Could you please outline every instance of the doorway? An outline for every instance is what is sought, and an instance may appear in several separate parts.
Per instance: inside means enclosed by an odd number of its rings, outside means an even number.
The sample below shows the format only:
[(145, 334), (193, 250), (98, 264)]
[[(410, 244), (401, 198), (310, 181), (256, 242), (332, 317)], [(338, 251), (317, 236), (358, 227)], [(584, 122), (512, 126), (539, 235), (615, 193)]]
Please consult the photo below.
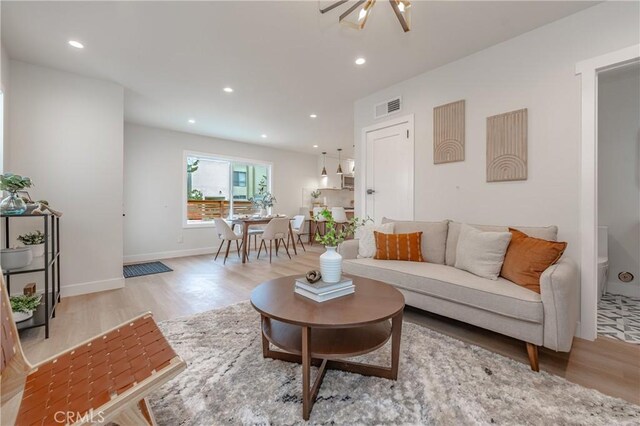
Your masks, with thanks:
[(631, 343), (640, 343), (640, 131), (640, 61), (598, 73), (597, 131), (598, 229), (598, 335), (611, 337)]
[(598, 188), (597, 161), (598, 157), (597, 124), (597, 102), (598, 74), (640, 61), (640, 45), (634, 45), (622, 49), (576, 63), (576, 74), (581, 76), (581, 165), (580, 210), (579, 214), (581, 243), (580, 268), (581, 282), (581, 312), (578, 336), (593, 341), (597, 338), (598, 274)]
[(414, 143), (413, 116), (408, 116), (401, 119), (379, 124), (364, 130), (365, 188), (365, 215), (373, 219), (375, 223), (379, 223), (383, 217), (392, 218), (396, 220), (413, 220), (414, 216)]

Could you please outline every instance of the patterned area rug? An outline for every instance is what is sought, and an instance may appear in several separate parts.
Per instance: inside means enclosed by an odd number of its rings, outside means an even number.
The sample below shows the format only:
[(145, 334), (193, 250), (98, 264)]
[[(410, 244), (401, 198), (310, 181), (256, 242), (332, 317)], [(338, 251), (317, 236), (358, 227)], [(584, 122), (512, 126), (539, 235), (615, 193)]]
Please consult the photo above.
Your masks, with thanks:
[(640, 299), (626, 296), (605, 293), (602, 297), (598, 304), (598, 334), (618, 339), (629, 343), (640, 344)]
[[(531, 372), (529, 366), (440, 334), (421, 326), (405, 322), (403, 328), (399, 380), (395, 381), (328, 370), (311, 415), (310, 424), (362, 425), (366, 424), (457, 425), (477, 424), (542, 425), (556, 424), (591, 425), (638, 424), (640, 420), (640, 407), (580, 386), (549, 374)], [(301, 367), (296, 364), (262, 358), (258, 315), (247, 301), (219, 310), (164, 322), (160, 325), (174, 348), (188, 363), (187, 370), (153, 394), (150, 402), (160, 425), (202, 425), (239, 424), (282, 425), (305, 424), (301, 416)], [(390, 357), (390, 343), (362, 359), (388, 364)]]
[(166, 272), (170, 272), (173, 270), (161, 262), (155, 261), (157, 262), (152, 262), (144, 263), (140, 264), (128, 265), (123, 266), (123, 273), (125, 278), (129, 278)]

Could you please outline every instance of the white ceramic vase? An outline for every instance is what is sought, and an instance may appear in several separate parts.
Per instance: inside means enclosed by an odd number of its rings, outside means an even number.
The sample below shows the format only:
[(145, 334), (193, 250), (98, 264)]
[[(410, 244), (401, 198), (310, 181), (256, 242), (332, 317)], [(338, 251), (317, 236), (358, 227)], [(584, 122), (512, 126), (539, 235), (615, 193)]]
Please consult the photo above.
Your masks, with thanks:
[(28, 247), (30, 247), (34, 258), (43, 256), (44, 254), (44, 243), (40, 243), (42, 244), (29, 245)]
[(325, 252), (320, 257), (320, 271), (322, 275), (322, 280), (327, 283), (336, 283), (340, 281), (342, 269), (342, 256), (337, 251), (337, 247), (331, 247), (327, 246)]

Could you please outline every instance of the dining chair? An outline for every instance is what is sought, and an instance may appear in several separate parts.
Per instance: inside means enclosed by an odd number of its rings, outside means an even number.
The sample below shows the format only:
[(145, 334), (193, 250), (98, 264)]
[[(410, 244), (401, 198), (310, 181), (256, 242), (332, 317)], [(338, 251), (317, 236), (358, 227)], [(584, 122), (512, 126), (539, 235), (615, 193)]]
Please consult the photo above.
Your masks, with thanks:
[(294, 236), (288, 234), (287, 243), (294, 238), (297, 238), (297, 240), (301, 245), (304, 251), (307, 252), (302, 241), (301, 236), (304, 233), (305, 215), (295, 215), (291, 221), (292, 229)]
[(344, 207), (332, 207), (331, 210), (331, 214), (336, 224), (342, 228), (348, 223), (348, 220)]
[(232, 241), (236, 241), (237, 251), (239, 258), (240, 256), (240, 245), (239, 241), (242, 240), (242, 236), (235, 233), (223, 218), (214, 218), (215, 227), (219, 238), (221, 239), (221, 243), (219, 248), (214, 259), (215, 262), (225, 242), (227, 242), (226, 252), (224, 259), (223, 264), (226, 264), (227, 256), (228, 258), (231, 242)]
[(272, 254), (273, 244), (275, 241), (276, 247), (276, 257), (278, 254), (279, 243), (281, 242), (284, 247), (289, 258), (291, 259), (288, 249), (287, 243), (285, 241), (285, 236), (289, 234), (289, 218), (283, 217), (285, 218), (274, 218), (269, 222), (264, 230), (259, 250), (258, 249), (257, 260), (259, 258), (263, 245), (266, 253), (267, 249), (265, 241), (269, 241), (269, 261), (272, 262)]
[(251, 249), (251, 237), (253, 237), (254, 241), (254, 249), (258, 250), (257, 237), (262, 235), (264, 233), (264, 229), (263, 227), (259, 225), (254, 225), (256, 226), (249, 227), (248, 231), (247, 242), (247, 251), (249, 252)]
[[(313, 222), (315, 227), (314, 234), (314, 240), (316, 235), (324, 235), (326, 231), (326, 220), (321, 213), (326, 209), (323, 207), (313, 207)], [(320, 231), (320, 224), (322, 224), (322, 231)], [(312, 242), (309, 243), (312, 244)]]

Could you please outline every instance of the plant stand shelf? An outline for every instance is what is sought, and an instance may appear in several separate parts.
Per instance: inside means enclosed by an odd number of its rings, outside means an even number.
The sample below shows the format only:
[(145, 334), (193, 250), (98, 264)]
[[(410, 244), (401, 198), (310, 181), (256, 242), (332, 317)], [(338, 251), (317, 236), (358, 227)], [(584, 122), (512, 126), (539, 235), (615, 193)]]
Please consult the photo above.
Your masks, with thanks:
[(4, 247), (9, 249), (11, 240), (11, 223), (14, 219), (18, 220), (28, 218), (42, 220), (45, 250), (43, 256), (35, 258), (29, 266), (23, 268), (8, 270), (2, 270), (5, 280), (8, 294), (11, 295), (11, 276), (25, 274), (42, 274), (44, 279), (44, 290), (41, 303), (35, 311), (33, 317), (16, 324), (18, 330), (40, 327), (45, 326), (45, 338), (49, 338), (50, 321), (55, 315), (57, 304), (61, 301), (60, 290), (60, 236), (59, 228), (60, 218), (50, 214), (42, 215), (0, 215), (4, 223)]

